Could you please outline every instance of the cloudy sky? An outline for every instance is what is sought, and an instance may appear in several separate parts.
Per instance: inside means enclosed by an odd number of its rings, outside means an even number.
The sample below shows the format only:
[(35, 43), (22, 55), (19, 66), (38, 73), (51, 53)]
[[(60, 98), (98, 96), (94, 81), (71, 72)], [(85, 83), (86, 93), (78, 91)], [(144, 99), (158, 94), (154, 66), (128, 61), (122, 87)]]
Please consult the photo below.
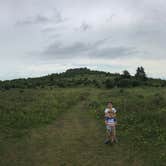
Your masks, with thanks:
[(150, 77), (155, 77), (166, 78), (166, 71), (165, 69), (166, 61), (166, 2), (163, 0), (77, 0), (0, 0), (0, 61), (0, 80), (24, 77), (32, 77), (44, 75), (51, 73), (60, 72), (69, 68), (80, 67), (87, 67), (94, 69), (115, 72), (120, 72), (127, 68), (134, 75), (137, 66), (141, 65), (145, 67), (146, 71)]

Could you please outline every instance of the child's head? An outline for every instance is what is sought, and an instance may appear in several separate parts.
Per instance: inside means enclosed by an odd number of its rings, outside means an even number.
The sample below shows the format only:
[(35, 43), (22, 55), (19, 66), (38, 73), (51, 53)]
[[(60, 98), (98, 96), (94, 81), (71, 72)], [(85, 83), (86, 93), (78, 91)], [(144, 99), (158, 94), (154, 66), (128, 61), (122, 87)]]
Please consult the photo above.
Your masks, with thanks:
[(107, 107), (112, 109), (112, 101), (109, 101)]

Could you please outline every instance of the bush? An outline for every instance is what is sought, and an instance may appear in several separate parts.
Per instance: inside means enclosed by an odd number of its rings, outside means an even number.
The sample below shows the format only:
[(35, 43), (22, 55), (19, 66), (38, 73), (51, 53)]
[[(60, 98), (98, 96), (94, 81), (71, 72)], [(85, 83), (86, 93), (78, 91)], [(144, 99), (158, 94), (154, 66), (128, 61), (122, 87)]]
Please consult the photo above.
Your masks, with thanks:
[(132, 87), (133, 85), (132, 80), (130, 79), (121, 79), (120, 81), (119, 79), (118, 86), (119, 87)]
[(115, 81), (111, 79), (107, 79), (104, 83), (106, 88), (114, 88), (115, 86)]

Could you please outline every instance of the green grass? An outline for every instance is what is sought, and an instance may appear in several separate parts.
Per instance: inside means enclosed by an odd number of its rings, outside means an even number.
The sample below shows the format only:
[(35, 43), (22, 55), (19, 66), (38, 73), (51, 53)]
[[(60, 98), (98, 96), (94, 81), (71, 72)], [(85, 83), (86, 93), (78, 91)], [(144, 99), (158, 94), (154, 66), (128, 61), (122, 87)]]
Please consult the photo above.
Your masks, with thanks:
[[(165, 165), (166, 151), (166, 131), (165, 127), (166, 107), (166, 88), (144, 88), (122, 89), (117, 88), (109, 90), (90, 88), (70, 88), (66, 89), (54, 88), (56, 89), (17, 90), (13, 90), (0, 92), (0, 165), (5, 166), (16, 166), (23, 165), (27, 166), (32, 165), (36, 166), (41, 165), (45, 166), (60, 165), (75, 166), (87, 165), (91, 166), (110, 165), (129, 166), (127, 165), (152, 166), (160, 166)], [(103, 144), (105, 136), (105, 129), (103, 121), (103, 111), (107, 102), (111, 99), (118, 111), (118, 119), (117, 134), (119, 139), (119, 143), (112, 146)]]

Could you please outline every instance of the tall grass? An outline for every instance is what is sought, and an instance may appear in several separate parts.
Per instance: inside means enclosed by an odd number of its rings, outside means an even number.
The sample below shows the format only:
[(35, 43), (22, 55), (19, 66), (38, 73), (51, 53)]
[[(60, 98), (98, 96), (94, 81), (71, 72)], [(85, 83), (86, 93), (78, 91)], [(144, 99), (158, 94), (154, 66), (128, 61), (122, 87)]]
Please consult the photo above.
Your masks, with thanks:
[(92, 95), (90, 100), (89, 101), (88, 107), (97, 119), (99, 119), (103, 124), (103, 112), (106, 105), (109, 100), (113, 101), (115, 108), (118, 110), (117, 115), (118, 122), (117, 131), (119, 139), (123, 140), (127, 143), (127, 147), (126, 152), (129, 151), (131, 155), (129, 160), (131, 160), (135, 155), (140, 156), (146, 161), (148, 166), (150, 162), (152, 165), (164, 165), (166, 162), (166, 127), (165, 129), (166, 123), (165, 119), (166, 115), (166, 89), (158, 88), (134, 88), (132, 89), (115, 89), (103, 91), (98, 90), (94, 96)]
[(34, 90), (30, 89), (24, 90), (17, 90), (1, 91), (0, 94), (0, 124), (1, 136), (10, 137), (19, 137), (25, 135), (27, 130), (36, 127), (46, 124), (48, 124), (55, 120), (61, 113), (66, 111), (80, 100), (82, 100), (84, 95), (80, 95), (85, 93), (80, 90), (76, 90), (72, 89), (65, 90), (58, 88), (56, 89)]
[(18, 90), (18, 89), (6, 91), (0, 91), (0, 147), (3, 147), (3, 140), (10, 138), (19, 138), (26, 135), (30, 129), (41, 126), (46, 125), (55, 121), (57, 117), (61, 115), (63, 112), (70, 111), (74, 105), (83, 102), (85, 110), (93, 115), (104, 128), (103, 117), (103, 112), (108, 101), (112, 100), (116, 109), (118, 110), (117, 117), (118, 121), (117, 134), (124, 149), (129, 155), (128, 161), (133, 159), (135, 155), (139, 156), (142, 161), (143, 159), (146, 165), (164, 165), (166, 162), (166, 151), (165, 153), (166, 145), (166, 123), (165, 119), (166, 115), (166, 88), (145, 88), (139, 88), (121, 89), (117, 88), (108, 90), (104, 89), (90, 88), (70, 88), (62, 89), (58, 88), (52, 89), (39, 89), (31, 90), (33, 89)]

